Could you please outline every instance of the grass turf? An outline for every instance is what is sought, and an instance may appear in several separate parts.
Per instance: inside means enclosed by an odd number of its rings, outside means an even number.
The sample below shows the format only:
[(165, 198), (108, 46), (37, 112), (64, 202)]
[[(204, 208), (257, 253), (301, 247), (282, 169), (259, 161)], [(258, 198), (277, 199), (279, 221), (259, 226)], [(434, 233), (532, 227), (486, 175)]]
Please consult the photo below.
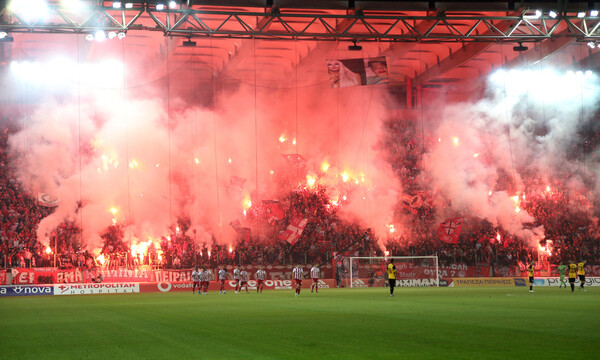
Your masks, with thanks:
[(600, 291), (594, 287), (571, 295), (570, 289), (538, 287), (532, 295), (527, 288), (399, 288), (392, 299), (385, 288), (355, 289), (324, 289), (317, 295), (303, 289), (301, 297), (295, 298), (292, 291), (266, 291), (262, 294), (193, 295), (189, 292), (82, 296), (17, 297), (0, 299), (0, 346), (3, 359), (342, 359), (533, 359), (598, 358), (597, 344), (600, 339)]

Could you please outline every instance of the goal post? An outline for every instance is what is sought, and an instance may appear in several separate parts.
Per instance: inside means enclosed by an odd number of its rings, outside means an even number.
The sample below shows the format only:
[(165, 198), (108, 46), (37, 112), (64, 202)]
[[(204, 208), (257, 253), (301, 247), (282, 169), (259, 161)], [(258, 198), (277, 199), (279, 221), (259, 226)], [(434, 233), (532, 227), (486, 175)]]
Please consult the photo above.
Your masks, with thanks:
[(439, 269), (437, 256), (388, 256), (386, 257), (349, 257), (348, 271), (349, 279), (349, 287), (361, 287), (384, 286), (388, 283), (386, 273), (389, 260), (393, 259), (396, 266), (396, 286), (435, 286), (439, 287)]

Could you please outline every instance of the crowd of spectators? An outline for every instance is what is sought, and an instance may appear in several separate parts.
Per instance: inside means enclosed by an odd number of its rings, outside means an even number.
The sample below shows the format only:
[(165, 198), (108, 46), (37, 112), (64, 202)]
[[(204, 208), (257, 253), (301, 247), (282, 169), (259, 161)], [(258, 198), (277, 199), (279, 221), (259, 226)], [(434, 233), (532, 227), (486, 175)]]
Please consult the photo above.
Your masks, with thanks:
[(16, 267), (32, 267), (43, 263), (43, 250), (36, 233), (37, 225), (41, 219), (49, 214), (49, 209), (36, 206), (36, 195), (23, 191), (23, 179), (15, 175), (12, 168), (15, 164), (15, 158), (8, 150), (8, 136), (16, 130), (16, 125), (11, 118), (2, 118), (0, 129), (0, 228), (0, 264), (1, 268)]
[[(525, 169), (520, 174), (523, 190), (519, 193), (515, 178), (502, 168), (497, 169), (498, 178), (493, 191), (504, 191), (519, 197), (518, 206), (534, 217), (534, 221), (524, 226), (530, 229), (544, 227), (544, 236), (538, 241), (524, 241), (525, 236), (521, 237), (507, 232), (483, 219), (469, 216), (469, 208), (455, 216), (463, 218), (462, 231), (457, 244), (441, 242), (437, 233), (440, 222), (440, 215), (450, 203), (428, 186), (430, 180), (422, 169), (423, 157), (439, 139), (429, 136), (418, 121), (391, 119), (385, 123), (385, 130), (380, 146), (404, 188), (406, 195), (397, 207), (395, 217), (400, 220), (403, 230), (401, 235), (390, 234), (383, 242), (390, 254), (420, 256), (437, 254), (442, 264), (461, 262), (469, 265), (486, 264), (499, 267), (514, 266), (541, 257), (554, 264), (585, 260), (589, 264), (600, 264), (600, 228), (592, 219), (599, 215), (592, 210), (599, 208), (591, 205), (583, 194), (566, 187), (559, 178), (568, 179), (572, 174), (558, 172), (552, 184), (545, 184), (539, 174)], [(600, 145), (600, 136), (588, 134), (582, 137), (588, 152)]]
[[(285, 214), (278, 219), (266, 215), (257, 204), (242, 221), (252, 230), (240, 233), (236, 242), (230, 245), (218, 244), (214, 236), (210, 242), (199, 242), (188, 217), (181, 216), (170, 235), (149, 243), (141, 250), (133, 251), (130, 238), (119, 225), (109, 225), (101, 236), (104, 244), (99, 254), (92, 255), (82, 244), (81, 230), (75, 222), (66, 220), (43, 239), (38, 238), (37, 230), (39, 221), (53, 212), (53, 208), (38, 205), (36, 194), (29, 193), (14, 168), (19, 165), (8, 150), (8, 136), (17, 129), (10, 119), (3, 118), (0, 138), (0, 259), (2, 268), (17, 267), (53, 266), (64, 268), (75, 267), (91, 269), (100, 266), (109, 268), (149, 266), (160, 268), (188, 268), (198, 265), (216, 266), (239, 264), (265, 264), (274, 265), (328, 263), (335, 253), (349, 253), (360, 256), (383, 256), (385, 249), (389, 255), (400, 256), (438, 255), (442, 265), (457, 263), (472, 265), (487, 264), (498, 267), (511, 267), (537, 258), (540, 251), (546, 252), (547, 260), (553, 263), (566, 262), (573, 259), (586, 260), (590, 264), (600, 264), (599, 230), (589, 213), (594, 207), (580, 194), (574, 194), (560, 187), (559, 181), (547, 186), (534, 174), (521, 174), (527, 196), (520, 199), (520, 206), (536, 219), (528, 226), (532, 228), (543, 226), (546, 237), (538, 244), (525, 241), (517, 235), (509, 233), (483, 219), (461, 214), (464, 220), (461, 234), (457, 244), (441, 242), (437, 234), (440, 210), (447, 206), (443, 197), (427, 187), (428, 180), (422, 169), (423, 156), (436, 140), (424, 135), (413, 121), (388, 121), (386, 134), (379, 145), (387, 151), (387, 158), (407, 195), (398, 205), (394, 214), (399, 223), (404, 223), (401, 234), (391, 234), (380, 240), (369, 227), (341, 218), (339, 210), (342, 205), (331, 200), (326, 188), (319, 186), (295, 189), (282, 196), (279, 203)], [(307, 219), (306, 227), (293, 245), (280, 236), (294, 218)], [(496, 189), (509, 192), (515, 189), (515, 181), (508, 173), (501, 173)]]

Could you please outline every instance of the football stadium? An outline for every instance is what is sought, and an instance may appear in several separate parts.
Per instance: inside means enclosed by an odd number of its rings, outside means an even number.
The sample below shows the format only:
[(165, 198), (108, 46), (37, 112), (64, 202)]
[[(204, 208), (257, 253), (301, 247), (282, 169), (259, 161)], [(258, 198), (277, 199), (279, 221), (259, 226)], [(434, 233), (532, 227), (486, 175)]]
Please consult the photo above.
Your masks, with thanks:
[(0, 345), (5, 359), (596, 359), (600, 336), (600, 126), (600, 2), (571, 0), (538, 1), (208, 0), (12, 0), (0, 2)]

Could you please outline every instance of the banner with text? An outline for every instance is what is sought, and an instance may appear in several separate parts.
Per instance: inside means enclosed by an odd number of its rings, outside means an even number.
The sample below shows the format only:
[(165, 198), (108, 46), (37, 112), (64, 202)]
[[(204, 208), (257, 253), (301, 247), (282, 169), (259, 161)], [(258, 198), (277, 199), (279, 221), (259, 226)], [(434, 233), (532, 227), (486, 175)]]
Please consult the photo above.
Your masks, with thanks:
[(89, 284), (60, 284), (54, 285), (54, 295), (82, 295), (113, 294), (140, 293), (140, 288), (139, 283), (91, 283)]
[(53, 286), (51, 285), (31, 286), (33, 285), (8, 285), (6, 286), (0, 286), (0, 297), (11, 296), (34, 296), (49, 295), (53, 295)]

